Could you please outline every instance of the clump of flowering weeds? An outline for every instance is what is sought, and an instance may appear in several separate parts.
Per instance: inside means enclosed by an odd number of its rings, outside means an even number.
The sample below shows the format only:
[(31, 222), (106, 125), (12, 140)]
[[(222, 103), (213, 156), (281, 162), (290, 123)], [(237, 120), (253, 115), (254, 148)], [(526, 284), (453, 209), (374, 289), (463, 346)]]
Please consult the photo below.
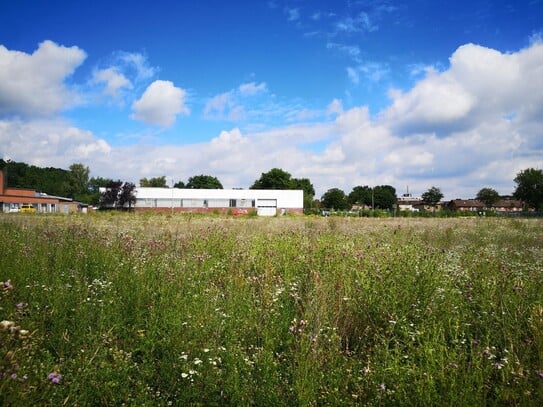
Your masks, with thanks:
[[(18, 322), (10, 319), (0, 320), (0, 380), (22, 381), (26, 381), (28, 375), (21, 371), (21, 363), (20, 358), (29, 350), (30, 346), (29, 340), (31, 335), (30, 331), (21, 327)], [(14, 287), (10, 279), (0, 283), (0, 310), (7, 308), (15, 308), (19, 311), (27, 306), (21, 303), (13, 305), (13, 291)], [(18, 316), (18, 312), (13, 315)]]

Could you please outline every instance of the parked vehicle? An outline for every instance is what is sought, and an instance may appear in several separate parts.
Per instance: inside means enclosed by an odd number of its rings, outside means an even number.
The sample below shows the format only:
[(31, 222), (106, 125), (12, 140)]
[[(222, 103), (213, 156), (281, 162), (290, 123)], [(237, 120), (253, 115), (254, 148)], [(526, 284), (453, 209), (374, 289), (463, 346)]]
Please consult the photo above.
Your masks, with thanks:
[(36, 212), (36, 208), (31, 204), (23, 204), (20, 210), (21, 213), (34, 213)]

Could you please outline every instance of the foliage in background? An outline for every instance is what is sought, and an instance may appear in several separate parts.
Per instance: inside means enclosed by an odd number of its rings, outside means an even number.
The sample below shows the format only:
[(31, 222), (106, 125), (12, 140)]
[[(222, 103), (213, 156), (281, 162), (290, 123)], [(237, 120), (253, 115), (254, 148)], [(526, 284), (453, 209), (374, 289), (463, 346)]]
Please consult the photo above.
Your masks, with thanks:
[(422, 201), (427, 205), (431, 206), (435, 208), (435, 207), (443, 197), (444, 196), (440, 188), (433, 186), (432, 187), (422, 194), (421, 197)]
[(493, 205), (500, 200), (500, 196), (497, 191), (492, 188), (486, 187), (478, 191), (477, 196), (476, 194), (476, 199), (484, 203), (487, 209), (488, 208), (492, 208)]
[(119, 180), (109, 183), (101, 194), (100, 205), (100, 209), (106, 209), (131, 210), (136, 201), (135, 192), (135, 184), (128, 182), (123, 182)]
[(320, 203), (322, 208), (331, 209), (342, 211), (343, 210), (347, 210), (351, 208), (351, 205), (348, 200), (346, 195), (341, 189), (337, 188), (332, 188), (325, 192), (321, 198)]
[(261, 174), (260, 178), (256, 180), (250, 188), (251, 189), (275, 189), (290, 190), (295, 189), (304, 191), (304, 196), (303, 201), (304, 209), (308, 209), (314, 207), (314, 202), (315, 190), (313, 185), (308, 178), (292, 178), (291, 174), (279, 168), (274, 168), (266, 172)]
[(165, 188), (167, 187), (166, 176), (161, 176), (159, 177), (153, 177), (149, 179), (145, 177), (139, 180), (140, 187), (160, 187)]
[(517, 184), (514, 194), (515, 197), (524, 201), (531, 208), (538, 210), (543, 210), (543, 169), (528, 168), (519, 172), (513, 181)]
[(223, 185), (221, 183), (216, 177), (208, 175), (196, 175), (189, 178), (185, 188), (194, 189), (223, 189)]
[(93, 177), (89, 178), (90, 170), (82, 164), (72, 164), (68, 170), (57, 168), (47, 167), (43, 168), (28, 164), (15, 162), (10, 160), (5, 161), (0, 158), (0, 169), (7, 168), (7, 182), (9, 187), (16, 188), (27, 188), (46, 193), (50, 195), (71, 198), (83, 202), (93, 204), (98, 204), (100, 197), (99, 188), (105, 186), (113, 180), (99, 177)]

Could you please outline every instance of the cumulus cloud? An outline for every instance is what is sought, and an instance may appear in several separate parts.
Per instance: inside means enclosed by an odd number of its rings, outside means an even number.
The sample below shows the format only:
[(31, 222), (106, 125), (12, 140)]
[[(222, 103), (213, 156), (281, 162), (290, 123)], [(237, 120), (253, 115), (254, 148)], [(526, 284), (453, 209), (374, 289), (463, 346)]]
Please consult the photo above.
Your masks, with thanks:
[(123, 88), (128, 89), (132, 89), (134, 85), (116, 68), (112, 67), (110, 68), (94, 71), (93, 75), (92, 82), (98, 84), (104, 84), (104, 88), (103, 92), (107, 95), (115, 98), (118, 97)]
[[(447, 199), (473, 197), (481, 187), (490, 186), (503, 194), (512, 193), (514, 186), (513, 178), (519, 170), (529, 167), (541, 167), (543, 154), (543, 71), (543, 48), (540, 41), (512, 54), (470, 44), (460, 47), (451, 55), (449, 67), (441, 71), (426, 69), (422, 77), (411, 89), (391, 92), (391, 105), (373, 117), (366, 106), (346, 107), (338, 98), (322, 109), (322, 120), (311, 123), (282, 124), (265, 131), (251, 131), (235, 128), (219, 132), (211, 141), (188, 145), (147, 145), (111, 146), (91, 133), (64, 122), (47, 122), (0, 121), (0, 154), (38, 165), (58, 165), (66, 168), (74, 161), (87, 162), (91, 170), (100, 168), (104, 175), (136, 182), (140, 177), (166, 174), (178, 180), (201, 172), (217, 176), (225, 187), (249, 187), (260, 174), (274, 167), (280, 167), (297, 177), (309, 177), (320, 197), (328, 188), (339, 187), (347, 193), (356, 185), (394, 185), (400, 195), (408, 185), (412, 194), (419, 195), (433, 185), (439, 186)], [(267, 98), (267, 88), (258, 82), (250, 82), (208, 100), (209, 113), (226, 116), (259, 98)], [(184, 110), (184, 93), (174, 92), (182, 102), (165, 117), (158, 115), (156, 108), (164, 103), (162, 85), (168, 90), (177, 89), (169, 82), (157, 81), (147, 89), (134, 109), (154, 123), (168, 123)], [(244, 114), (254, 114), (247, 109)]]
[(134, 100), (135, 96), (131, 91), (135, 89), (140, 89), (142, 85), (148, 84), (153, 77), (157, 74), (158, 69), (151, 66), (145, 55), (138, 53), (132, 53), (121, 51), (117, 51), (104, 61), (101, 61), (94, 69), (91, 77), (88, 83), (93, 87), (96, 86), (98, 89), (91, 88), (91, 92), (98, 91), (109, 98), (113, 98), (120, 106), (124, 106), (128, 102)]
[(163, 127), (169, 127), (173, 125), (176, 119), (177, 115), (182, 114), (187, 115), (191, 112), (185, 104), (186, 92), (182, 89), (176, 86), (170, 81), (156, 80), (148, 87), (140, 98), (131, 105), (134, 112), (131, 117), (142, 122)]
[(38, 49), (31, 54), (9, 50), (0, 44), (0, 115), (45, 116), (49, 116), (72, 106), (78, 102), (78, 95), (66, 85), (65, 81), (86, 58), (85, 52), (77, 47), (65, 47), (48, 40), (39, 44)]
[(0, 120), (0, 151), (5, 155), (15, 160), (21, 160), (34, 165), (43, 166), (57, 166), (65, 169), (74, 162), (95, 162), (112, 153), (112, 147), (104, 140), (95, 136), (90, 131), (78, 128), (65, 121), (57, 119), (16, 120)]
[(392, 105), (382, 113), (382, 117), (396, 130), (401, 133), (433, 132), (445, 133), (452, 130), (466, 129), (485, 120), (495, 120), (507, 116), (540, 117), (543, 112), (543, 97), (542, 92), (534, 90), (543, 88), (543, 43), (539, 42), (517, 53), (507, 54), (481, 46), (470, 44), (459, 47), (450, 58), (450, 67), (441, 73), (431, 69), (427, 70), (426, 76), (407, 92), (394, 91), (390, 93)]

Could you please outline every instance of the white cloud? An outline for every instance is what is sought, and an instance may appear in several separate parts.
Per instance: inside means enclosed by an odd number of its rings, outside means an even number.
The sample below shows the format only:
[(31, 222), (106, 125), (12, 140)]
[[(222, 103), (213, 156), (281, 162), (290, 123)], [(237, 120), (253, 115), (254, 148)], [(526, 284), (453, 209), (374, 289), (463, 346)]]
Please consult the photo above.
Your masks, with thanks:
[(341, 100), (337, 99), (334, 99), (328, 106), (326, 110), (326, 114), (329, 115), (338, 114), (342, 114), (344, 112)]
[(392, 105), (382, 113), (383, 119), (391, 124), (394, 128), (403, 133), (433, 131), (443, 133), (455, 129), (467, 128), (485, 120), (495, 120), (508, 115), (531, 117), (536, 117), (543, 113), (543, 93), (538, 89), (543, 89), (543, 43), (538, 42), (525, 49), (513, 54), (504, 54), (492, 49), (470, 44), (459, 47), (450, 59), (450, 68), (441, 73), (429, 69), (425, 77), (407, 92), (391, 92)]
[(74, 162), (95, 163), (112, 152), (112, 148), (106, 141), (95, 136), (89, 131), (77, 128), (66, 121), (55, 119), (25, 121), (17, 119), (15, 120), (0, 120), (0, 143), (2, 152), (15, 160), (21, 160), (33, 165), (44, 166), (57, 166), (65, 169)]
[(361, 82), (360, 78), (361, 76), (365, 78), (365, 83), (372, 84), (381, 81), (389, 72), (389, 68), (385, 64), (373, 62), (365, 62), (353, 67), (352, 66), (347, 68), (347, 74), (352, 83), (357, 85)]
[(265, 83), (263, 82), (259, 84), (258, 84), (254, 82), (249, 82), (251, 83), (246, 83), (239, 86), (239, 90), (240, 94), (246, 96), (250, 96), (267, 91), (267, 87)]
[(121, 73), (119, 72), (117, 68), (112, 67), (110, 68), (94, 71), (92, 81), (92, 83), (101, 84), (105, 85), (103, 92), (107, 95), (115, 98), (118, 97), (123, 88), (128, 89), (132, 89), (133, 87), (132, 83)]
[(365, 12), (360, 12), (357, 16), (353, 17), (349, 16), (343, 18), (336, 23), (336, 29), (341, 32), (345, 32), (350, 34), (354, 33), (365, 32), (372, 32), (378, 30), (378, 26), (373, 22), (369, 14)]
[(204, 108), (204, 117), (207, 119), (218, 120), (228, 120), (232, 121), (240, 118), (240, 114), (244, 109), (235, 101), (235, 94), (231, 91), (229, 91), (215, 96), (208, 100)]
[(66, 85), (65, 81), (86, 58), (86, 53), (77, 47), (66, 47), (58, 45), (51, 41), (44, 41), (39, 45), (38, 49), (31, 54), (18, 51), (11, 51), (0, 44), (0, 115), (47, 116), (55, 114), (78, 103), (79, 99), (77, 94)]
[[(276, 125), (267, 131), (225, 130), (209, 141), (190, 145), (146, 145), (112, 146), (89, 132), (62, 121), (0, 121), (0, 154), (36, 165), (68, 167), (72, 162), (83, 162), (101, 175), (137, 182), (140, 177), (165, 175), (186, 181), (189, 176), (200, 173), (217, 176), (225, 187), (248, 187), (264, 172), (274, 167), (283, 168), (294, 176), (311, 178), (319, 197), (329, 188), (338, 187), (348, 193), (355, 185), (394, 185), (400, 195), (408, 185), (413, 194), (420, 195), (432, 185), (440, 186), (447, 199), (473, 197), (481, 187), (491, 186), (504, 195), (513, 192), (515, 174), (523, 168), (543, 166), (543, 50), (541, 42), (535, 42), (525, 49), (509, 54), (474, 45), (461, 46), (451, 57), (450, 67), (440, 72), (430, 69), (410, 90), (391, 92), (391, 105), (373, 118), (367, 106), (345, 107), (337, 98), (321, 111), (321, 122)], [(148, 88), (133, 110), (153, 123), (169, 123), (184, 110), (184, 96), (169, 82), (157, 81)], [(244, 113), (249, 119), (265, 113), (248, 109), (255, 104), (259, 110), (265, 106), (254, 102), (260, 99), (272, 99), (261, 82), (240, 85), (207, 101), (208, 113), (225, 116)], [(296, 111), (303, 115), (310, 112), (292, 103), (266, 106), (275, 116), (288, 117), (288, 111)], [(181, 103), (164, 116), (157, 113), (163, 111), (160, 105), (172, 108), (160, 84), (177, 96), (173, 99)]]
[(147, 88), (139, 100), (135, 101), (132, 105), (133, 113), (131, 117), (142, 122), (163, 127), (169, 127), (174, 124), (178, 114), (188, 115), (190, 112), (188, 108), (185, 104), (186, 93), (183, 89), (176, 87), (171, 81), (156, 80)]
[[(266, 83), (249, 82), (240, 85), (236, 88), (226, 92), (216, 95), (208, 100), (204, 108), (204, 118), (211, 120), (216, 120), (239, 121), (244, 120), (250, 115), (255, 113), (254, 109), (255, 97), (262, 94), (266, 94), (268, 91)], [(252, 113), (245, 108), (245, 104), (249, 102), (253, 108)]]
[(158, 69), (154, 67), (150, 66), (146, 56), (139, 53), (120, 52), (118, 55), (119, 60), (136, 71), (135, 80), (140, 81), (152, 78), (153, 76), (157, 74)]

